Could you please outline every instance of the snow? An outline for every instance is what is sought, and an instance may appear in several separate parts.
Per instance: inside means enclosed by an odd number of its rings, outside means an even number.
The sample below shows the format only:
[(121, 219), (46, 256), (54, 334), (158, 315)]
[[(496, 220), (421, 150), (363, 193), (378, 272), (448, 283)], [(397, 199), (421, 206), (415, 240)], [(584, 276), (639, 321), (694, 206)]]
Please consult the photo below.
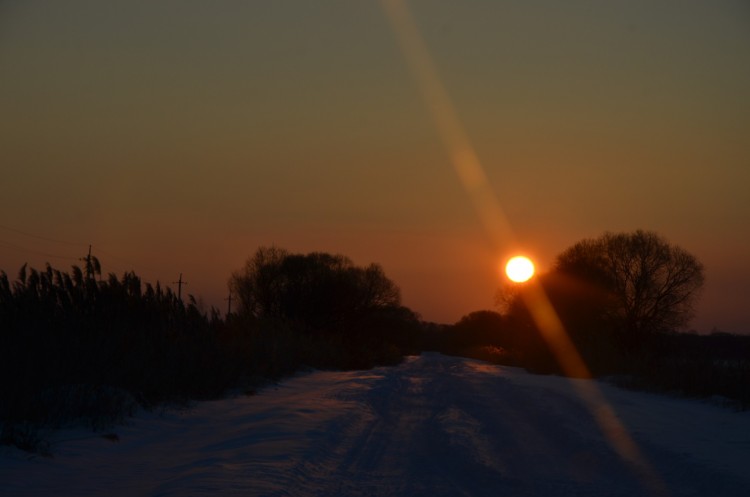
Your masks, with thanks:
[[(312, 372), (289, 379), (254, 396), (199, 403), (190, 409), (141, 414), (115, 430), (120, 439), (116, 444), (85, 431), (68, 430), (54, 435), (53, 458), (34, 457), (9, 447), (0, 448), (0, 496), (207, 496), (211, 495), (274, 496), (634, 496), (646, 495), (693, 496), (745, 496), (750, 494), (750, 414), (695, 401), (622, 390), (600, 382), (531, 375), (519, 369), (427, 353), (394, 367), (352, 372)], [(594, 387), (637, 447), (643, 468), (623, 459), (602, 432), (581, 392)]]

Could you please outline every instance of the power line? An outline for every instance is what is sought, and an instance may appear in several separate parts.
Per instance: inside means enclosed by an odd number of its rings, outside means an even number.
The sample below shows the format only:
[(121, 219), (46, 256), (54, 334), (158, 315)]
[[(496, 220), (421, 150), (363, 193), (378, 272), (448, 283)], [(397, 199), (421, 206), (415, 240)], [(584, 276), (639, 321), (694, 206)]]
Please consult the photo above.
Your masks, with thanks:
[(78, 242), (74, 242), (56, 239), (42, 236), (34, 234), (28, 232), (4, 225), (0, 224), (0, 228), (5, 230), (23, 235), (29, 237), (50, 242), (68, 245), (75, 246), (84, 246), (88, 244)]
[(75, 257), (52, 254), (35, 250), (9, 242), (0, 239), (0, 244), (18, 250), (32, 254), (61, 259), (72, 260), (76, 260), (79, 259)]
[[(57, 239), (32, 233), (2, 224), (0, 224), (0, 229), (35, 239), (54, 243), (79, 247), (84, 247), (90, 244)], [(97, 245), (97, 252), (107, 255), (108, 259), (107, 265), (123, 272), (135, 270), (136, 265), (122, 258), (103, 250)], [(32, 254), (60, 259), (73, 260), (86, 260), (78, 257), (66, 256), (59, 255), (33, 249), (0, 239), (0, 243), (8, 247)], [(109, 258), (119, 261), (122, 265), (112, 263)]]
[[(4, 246), (12, 249), (31, 254), (58, 259), (74, 261), (82, 261), (86, 263), (87, 276), (92, 278), (93, 266), (94, 261), (99, 262), (91, 253), (91, 245), (87, 243), (69, 241), (40, 235), (2, 224), (0, 224), (0, 230), (14, 233), (38, 240), (59, 244), (77, 247), (89, 247), (88, 255), (83, 258), (56, 254), (28, 248), (28, 247), (4, 240), (0, 239), (0, 246)], [(106, 251), (100, 249), (97, 244), (97, 252), (102, 253), (116, 260), (125, 265), (125, 267), (130, 266), (130, 269), (124, 269), (122, 265), (109, 262), (106, 265), (123, 271), (121, 272), (136, 271), (136, 265), (124, 259)], [(187, 285), (187, 281), (182, 281), (182, 274), (181, 272), (179, 280), (172, 283), (178, 285), (178, 299), (181, 299), (181, 290), (183, 285)], [(157, 282), (159, 278), (154, 278)], [(229, 305), (231, 309), (231, 301)]]
[[(101, 249), (101, 246), (97, 245), (97, 252), (105, 255), (109, 258), (111, 258), (126, 266), (130, 266), (131, 271), (135, 270), (136, 265), (131, 262), (109, 252)], [(118, 263), (116, 266), (122, 269), (123, 265), (122, 267)]]

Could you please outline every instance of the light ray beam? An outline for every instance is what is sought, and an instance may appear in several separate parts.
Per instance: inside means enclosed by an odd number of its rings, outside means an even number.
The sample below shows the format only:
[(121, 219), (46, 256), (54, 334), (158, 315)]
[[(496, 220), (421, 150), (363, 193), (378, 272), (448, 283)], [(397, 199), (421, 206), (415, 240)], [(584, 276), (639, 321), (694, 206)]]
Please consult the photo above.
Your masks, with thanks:
[(407, 7), (401, 0), (384, 0), (382, 3), (396, 34), (409, 68), (412, 72), (435, 124), (441, 139), (447, 150), (453, 167), (470, 198), (483, 225), (497, 247), (506, 247), (513, 249), (516, 243), (510, 224), (492, 189), (477, 155), (459, 119), (458, 115), (440, 78), (426, 46), (419, 33)]
[[(421, 92), (442, 141), (450, 157), (452, 165), (472, 202), (485, 228), (498, 249), (515, 249), (516, 242), (511, 225), (500, 204), (493, 192), (484, 170), (459, 118), (408, 8), (403, 0), (380, 0), (385, 12), (392, 26), (404, 56)], [(667, 489), (597, 386), (593, 381), (575, 381), (574, 385), (580, 397), (596, 421), (602, 433), (610, 445), (635, 473), (647, 491), (652, 495), (663, 496), (668, 495)], [(538, 280), (532, 280), (528, 292), (524, 292), (527, 307), (564, 373), (569, 377), (591, 379), (592, 375), (568, 334)]]

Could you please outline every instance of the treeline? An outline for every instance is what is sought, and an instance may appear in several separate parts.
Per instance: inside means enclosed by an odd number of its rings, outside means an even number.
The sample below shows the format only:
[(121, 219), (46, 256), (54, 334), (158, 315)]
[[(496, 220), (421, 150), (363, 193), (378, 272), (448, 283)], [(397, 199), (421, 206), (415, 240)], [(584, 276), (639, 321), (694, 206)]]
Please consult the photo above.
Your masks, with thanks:
[[(573, 330), (572, 337), (592, 376), (607, 379), (621, 387), (701, 398), (713, 397), (729, 406), (745, 410), (750, 408), (750, 336), (720, 332), (703, 335), (694, 333), (658, 332), (646, 336), (637, 348), (624, 346), (615, 335), (604, 332), (582, 336)], [(522, 367), (533, 373), (546, 374), (564, 374), (554, 353), (536, 328), (520, 326), (514, 317), (491, 310), (471, 312), (453, 325), (423, 325), (423, 349), (436, 351), (446, 354), (474, 358), (504, 365)]]
[(497, 296), (502, 312), (474, 311), (452, 325), (425, 323), (401, 303), (400, 291), (379, 265), (357, 266), (344, 256), (321, 253), (297, 254), (273, 247), (261, 247), (228, 281), (239, 307), (226, 318), (216, 310), (202, 311), (191, 296), (186, 304), (169, 288), (145, 283), (133, 272), (103, 278), (95, 257), (66, 273), (47, 265), (43, 271), (22, 266), (15, 281), (0, 271), (0, 442), (30, 450), (46, 450), (40, 430), (84, 422), (97, 430), (122, 420), (139, 408), (223, 396), (231, 389), (252, 392), (260, 385), (306, 368), (331, 369), (360, 369), (399, 362), (404, 355), (432, 350), (526, 368), (535, 373), (566, 374), (542, 326), (539, 295), (543, 295), (592, 376), (610, 378), (625, 387), (673, 392), (694, 396), (720, 396), (743, 408), (750, 408), (750, 337), (719, 333), (705, 336), (674, 332), (689, 319), (694, 299), (703, 281), (703, 268), (696, 259), (652, 233), (639, 231), (582, 241), (561, 254), (551, 271), (526, 284), (511, 287)]
[(48, 265), (41, 271), (23, 266), (13, 282), (5, 272), (0, 272), (0, 443), (15, 445), (27, 450), (45, 451), (45, 442), (39, 431), (84, 422), (96, 430), (118, 422), (140, 407), (152, 407), (162, 403), (215, 398), (234, 388), (252, 392), (258, 385), (305, 368), (351, 369), (398, 362), (404, 354), (415, 352), (419, 331), (418, 316), (400, 305), (400, 292), (376, 264), (360, 269), (343, 256), (290, 254), (278, 249), (260, 249), (244, 269), (231, 277), (241, 303), (239, 311), (224, 318), (214, 309), (203, 313), (192, 297), (184, 304), (171, 289), (145, 283), (133, 272), (101, 278), (96, 259), (65, 273)]
[(551, 335), (562, 333), (582, 359), (588, 374), (597, 377), (607, 377), (626, 387), (670, 392), (699, 397), (718, 396), (743, 409), (750, 408), (750, 336), (715, 333), (709, 336), (677, 332), (692, 317), (693, 305), (703, 283), (703, 266), (690, 254), (651, 232), (638, 231), (631, 233), (605, 234), (599, 238), (581, 241), (560, 254), (549, 272), (538, 276), (531, 283), (511, 286), (498, 294), (498, 302), (503, 312), (481, 311), (467, 315), (451, 327), (435, 327), (426, 336), (426, 346), (447, 353), (470, 356), (523, 367), (538, 373), (569, 374), (550, 340)]

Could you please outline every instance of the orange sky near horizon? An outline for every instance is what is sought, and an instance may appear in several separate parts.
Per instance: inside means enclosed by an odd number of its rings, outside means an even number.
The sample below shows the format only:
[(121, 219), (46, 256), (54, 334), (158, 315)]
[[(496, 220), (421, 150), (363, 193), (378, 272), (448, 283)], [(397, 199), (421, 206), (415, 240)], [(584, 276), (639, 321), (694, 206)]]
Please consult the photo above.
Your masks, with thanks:
[[(189, 293), (224, 310), (227, 278), (260, 246), (274, 244), (295, 252), (324, 251), (345, 254), (359, 265), (377, 261), (402, 289), (404, 303), (430, 321), (451, 322), (474, 310), (493, 308), (494, 293), (502, 281), (502, 254), (483, 226), (458, 178), (387, 17), (378, 2), (252, 2), (43, 0), (0, 3), (0, 268), (13, 276), (23, 262), (67, 268), (92, 245), (106, 273), (133, 269), (146, 280), (172, 283), (183, 272)], [(518, 241), (544, 272), (560, 252), (577, 241), (609, 231), (653, 230), (696, 255), (705, 264), (707, 283), (691, 328), (750, 333), (750, 102), (750, 6), (738, 0), (580, 1), (418, 1), (407, 2), (456, 112)]]

